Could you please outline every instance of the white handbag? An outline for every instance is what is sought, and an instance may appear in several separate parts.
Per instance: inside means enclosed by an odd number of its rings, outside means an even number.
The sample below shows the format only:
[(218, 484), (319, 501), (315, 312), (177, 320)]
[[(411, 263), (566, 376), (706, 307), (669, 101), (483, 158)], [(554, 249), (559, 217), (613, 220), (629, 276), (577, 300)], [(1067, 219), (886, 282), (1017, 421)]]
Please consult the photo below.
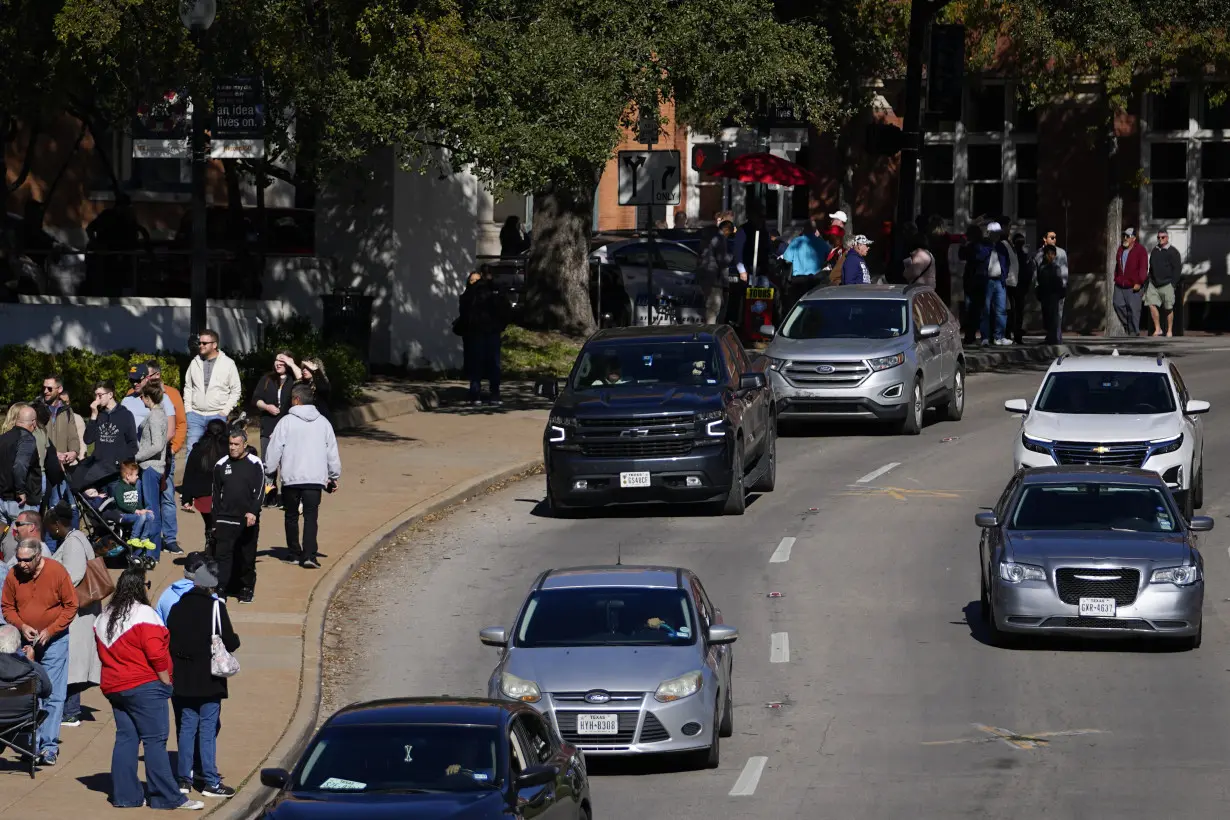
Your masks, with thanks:
[(221, 601), (215, 600), (213, 608), (211, 647), (211, 674), (216, 677), (229, 678), (240, 672), (240, 663), (226, 648), (221, 635)]

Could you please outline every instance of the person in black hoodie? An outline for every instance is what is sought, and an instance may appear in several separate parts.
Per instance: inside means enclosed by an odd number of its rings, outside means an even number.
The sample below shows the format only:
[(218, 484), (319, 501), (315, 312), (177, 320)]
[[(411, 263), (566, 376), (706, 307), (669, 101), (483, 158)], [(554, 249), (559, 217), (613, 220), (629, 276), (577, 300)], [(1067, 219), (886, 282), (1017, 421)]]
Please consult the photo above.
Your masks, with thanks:
[[(219, 729), (222, 700), (228, 697), (227, 679), (212, 675), (212, 635), (217, 634), (228, 652), (237, 651), (241, 641), (234, 631), (224, 603), (213, 596), (212, 590), (220, 584), (218, 561), (207, 556), (191, 575), (193, 585), (170, 610), (168, 618), (169, 649), (173, 665), (173, 691), (172, 704), (176, 719), (179, 753), (177, 779), (181, 792), (191, 787), (194, 772), (201, 781), (201, 793), (210, 797), (232, 797), (236, 790), (222, 783), (216, 761), (216, 739)], [(196, 760), (193, 751), (199, 742), (200, 759)]]
[(501, 334), (509, 322), (511, 309), (507, 299), (497, 288), (490, 272), (484, 272), (479, 280), (467, 286), (459, 301), (459, 321), (464, 343), (469, 382), (469, 399), (474, 406), (481, 403), (481, 382), (484, 377), (488, 379), (490, 387), (489, 405), (497, 406), (501, 404), (500, 395), (501, 374), (500, 359)]
[(72, 484), (75, 489), (82, 490), (108, 481), (118, 474), (120, 463), (133, 460), (138, 450), (137, 426), (134, 418), (130, 412), (116, 401), (114, 384), (109, 381), (101, 381), (95, 385), (95, 398), (90, 406), (91, 414), (85, 428), (84, 445), (94, 444), (94, 451), (72, 474)]
[(228, 454), (215, 465), (212, 486), (212, 511), (214, 522), (214, 553), (219, 565), (219, 596), (232, 595), (244, 604), (252, 602), (256, 577), (256, 553), (259, 534), (259, 518), (264, 490), (264, 473), (261, 460), (248, 449), (246, 432), (240, 427), (233, 427), (229, 433)]
[[(303, 375), (300, 368), (289, 351), (281, 350), (276, 354), (273, 364), (273, 369), (262, 376), (253, 393), (253, 406), (260, 412), (260, 454), (263, 459), (267, 451), (269, 440), (277, 423), (290, 406), (290, 393), (293, 386)], [(273, 487), (265, 494), (264, 507), (278, 507), (277, 475), (269, 477)]]

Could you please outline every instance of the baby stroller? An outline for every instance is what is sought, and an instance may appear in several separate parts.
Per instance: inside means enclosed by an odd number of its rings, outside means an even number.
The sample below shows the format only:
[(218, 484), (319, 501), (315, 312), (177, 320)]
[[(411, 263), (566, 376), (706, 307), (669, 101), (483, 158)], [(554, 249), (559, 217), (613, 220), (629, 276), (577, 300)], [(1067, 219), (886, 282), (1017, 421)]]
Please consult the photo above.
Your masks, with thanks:
[(80, 512), (80, 528), (87, 536), (94, 548), (96, 554), (103, 556), (108, 565), (117, 568), (124, 565), (149, 570), (156, 568), (156, 563), (146, 550), (133, 548), (129, 543), (131, 526), (123, 522), (113, 499), (106, 495), (87, 496), (84, 489), (73, 488), (74, 500)]

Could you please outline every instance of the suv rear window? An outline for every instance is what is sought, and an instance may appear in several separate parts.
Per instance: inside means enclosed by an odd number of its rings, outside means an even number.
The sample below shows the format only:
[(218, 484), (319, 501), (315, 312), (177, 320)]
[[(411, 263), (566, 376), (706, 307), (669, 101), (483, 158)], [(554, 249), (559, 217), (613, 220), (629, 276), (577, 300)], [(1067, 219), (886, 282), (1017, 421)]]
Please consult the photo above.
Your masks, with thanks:
[(1161, 414), (1175, 412), (1175, 402), (1170, 382), (1165, 374), (1110, 371), (1073, 371), (1050, 374), (1041, 389), (1036, 407), (1037, 411), (1076, 415)]
[(899, 337), (909, 329), (909, 315), (910, 305), (908, 299), (818, 299), (799, 302), (787, 316), (781, 331), (782, 337), (794, 339), (885, 339)]

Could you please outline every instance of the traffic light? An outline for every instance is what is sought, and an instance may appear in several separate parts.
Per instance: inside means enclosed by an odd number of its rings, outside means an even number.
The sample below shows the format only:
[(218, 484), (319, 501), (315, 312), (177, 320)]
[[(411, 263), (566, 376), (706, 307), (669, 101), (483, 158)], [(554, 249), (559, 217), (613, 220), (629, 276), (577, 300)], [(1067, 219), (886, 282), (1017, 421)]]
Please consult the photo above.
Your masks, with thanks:
[(904, 134), (899, 127), (891, 124), (877, 121), (868, 124), (866, 128), (865, 141), (865, 148), (868, 153), (873, 155), (890, 156), (898, 154), (904, 146), (905, 141)]
[(692, 146), (691, 167), (696, 171), (707, 172), (719, 166), (724, 160), (721, 146), (713, 143), (699, 143)]

